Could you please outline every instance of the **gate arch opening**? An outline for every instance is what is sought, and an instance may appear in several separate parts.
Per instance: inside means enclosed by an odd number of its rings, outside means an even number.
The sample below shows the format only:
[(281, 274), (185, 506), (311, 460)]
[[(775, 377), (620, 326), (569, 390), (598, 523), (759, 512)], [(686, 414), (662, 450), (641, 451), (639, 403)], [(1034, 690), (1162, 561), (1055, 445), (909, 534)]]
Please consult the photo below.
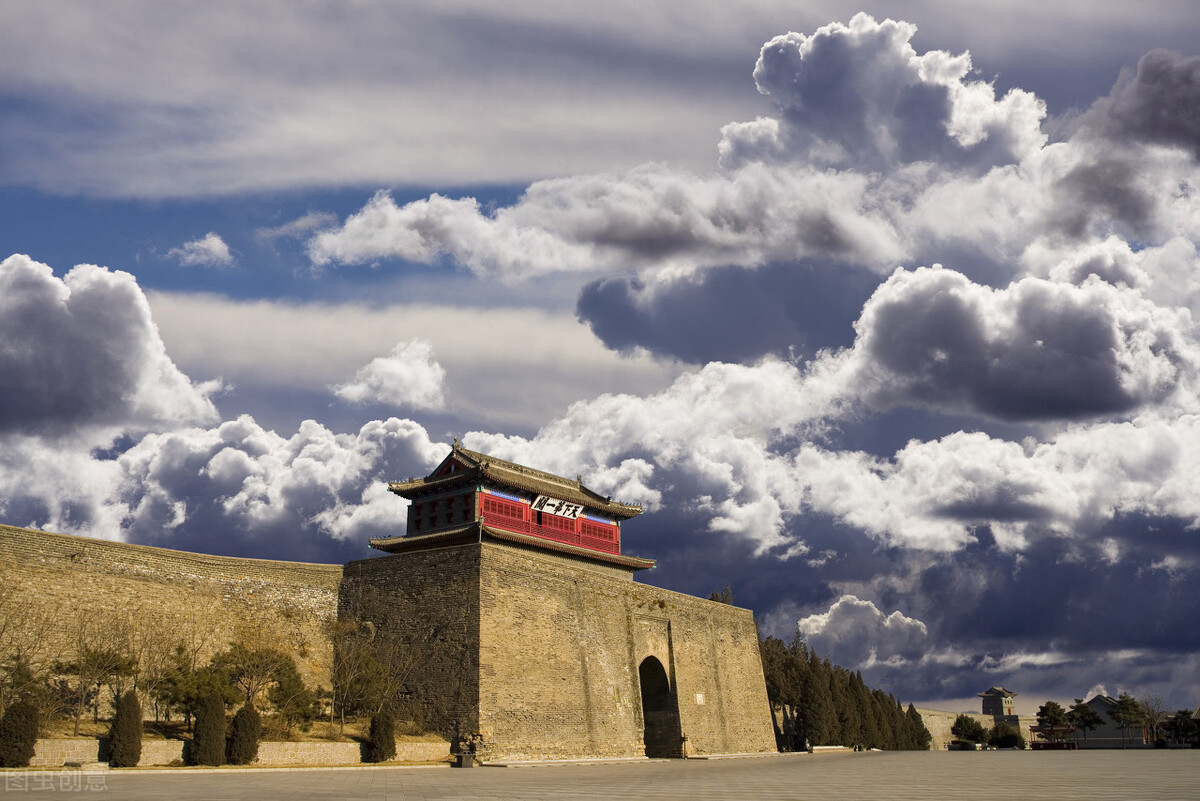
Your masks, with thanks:
[(643, 660), (638, 668), (644, 726), (644, 741), (646, 757), (655, 758), (682, 758), (682, 736), (677, 697), (672, 689), (666, 672), (662, 664), (657, 658), (650, 656)]

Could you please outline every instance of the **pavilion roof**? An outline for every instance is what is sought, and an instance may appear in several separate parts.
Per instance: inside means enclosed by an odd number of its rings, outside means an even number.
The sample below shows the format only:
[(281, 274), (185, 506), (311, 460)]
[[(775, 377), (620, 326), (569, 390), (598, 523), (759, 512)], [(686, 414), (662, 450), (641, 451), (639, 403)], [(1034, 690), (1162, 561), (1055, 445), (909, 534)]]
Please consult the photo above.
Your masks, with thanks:
[[(389, 482), (389, 490), (403, 497), (412, 499), (433, 490), (451, 487), (460, 483), (488, 481), (512, 489), (550, 496), (593, 509), (619, 519), (631, 518), (643, 512), (641, 506), (615, 501), (583, 486), (581, 477), (571, 479), (463, 448), (456, 439), (452, 451), (428, 477)], [(448, 464), (454, 467), (449, 473), (445, 469)]]

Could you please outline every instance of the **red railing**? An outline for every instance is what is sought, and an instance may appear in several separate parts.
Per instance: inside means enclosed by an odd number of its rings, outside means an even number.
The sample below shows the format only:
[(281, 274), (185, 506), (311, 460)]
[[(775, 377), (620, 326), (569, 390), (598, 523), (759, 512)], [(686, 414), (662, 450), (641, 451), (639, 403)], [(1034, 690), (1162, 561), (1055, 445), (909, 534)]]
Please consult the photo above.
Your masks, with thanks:
[(483, 514), (483, 523), (504, 530), (535, 536), (554, 541), (609, 553), (620, 553), (619, 539), (614, 531), (614, 538), (601, 537), (553, 528), (485, 510)]

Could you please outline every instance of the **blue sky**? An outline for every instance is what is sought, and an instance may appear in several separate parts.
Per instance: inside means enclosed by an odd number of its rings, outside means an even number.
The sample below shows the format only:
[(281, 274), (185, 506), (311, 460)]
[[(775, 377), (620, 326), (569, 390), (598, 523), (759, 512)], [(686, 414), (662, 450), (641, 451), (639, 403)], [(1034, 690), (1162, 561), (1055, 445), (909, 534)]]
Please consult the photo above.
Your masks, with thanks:
[(660, 560), (648, 581), (702, 596), (728, 585), (770, 633), (789, 638), (798, 625), (815, 648), (907, 701), (966, 709), (992, 683), (1016, 689), (1022, 710), (1099, 691), (1161, 694), (1174, 709), (1200, 701), (1198, 548), (1200, 235), (1199, 19), (1184, 1), (1105, 9), (1088, 2), (713, 3), (460, 3), (7, 3), (0, 12), (0, 393), (0, 520), (15, 525), (226, 554), (337, 562), (367, 555), (366, 538), (403, 532), (405, 508), (383, 482), (427, 472), (459, 435), (469, 447), (571, 476), (648, 512), (625, 526), (627, 550)]

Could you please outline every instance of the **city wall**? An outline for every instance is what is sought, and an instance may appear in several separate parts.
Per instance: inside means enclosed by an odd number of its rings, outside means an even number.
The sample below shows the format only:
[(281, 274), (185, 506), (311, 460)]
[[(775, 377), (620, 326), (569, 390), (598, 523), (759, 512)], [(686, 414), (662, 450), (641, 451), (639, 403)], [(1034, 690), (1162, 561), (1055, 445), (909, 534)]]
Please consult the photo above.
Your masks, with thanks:
[(328, 687), (333, 654), (328, 625), (340, 616), (379, 648), (393, 645), (391, 665), (402, 713), (449, 740), (475, 738), (484, 758), (640, 756), (646, 753), (638, 667), (651, 656), (666, 670), (676, 711), (679, 753), (707, 754), (774, 751), (775, 745), (753, 618), (747, 610), (635, 583), (629, 571), (517, 546), (487, 542), (362, 560), (342, 566), (219, 557), (0, 526), (0, 600), (9, 636), (22, 627), (42, 632), (35, 640), (44, 658), (69, 658), (82, 638), (111, 635), (117, 623), (144, 648), (163, 654), (185, 639), (200, 664), (239, 638), (289, 649), (309, 684)]
[(688, 752), (694, 755), (776, 751), (754, 621), (750, 611), (633, 582), (629, 576), (590, 570), (565, 557), (484, 543), (482, 547), (480, 720), (482, 735), (510, 758), (532, 756), (535, 751), (561, 757), (584, 755), (637, 756), (644, 754), (642, 713), (638, 667), (647, 657), (655, 657), (666, 669), (678, 708), (679, 726)]
[[(921, 716), (925, 726), (932, 736), (930, 749), (934, 751), (944, 751), (955, 737), (951, 732), (951, 728), (960, 713), (918, 708), (917, 711)], [(1014, 727), (1027, 742), (1030, 738), (1029, 726), (1036, 724), (1036, 716), (1003, 716), (999, 717), (977, 713), (962, 713), (980, 723), (985, 730), (991, 730), (998, 720), (1005, 722)]]
[(336, 617), (342, 566), (214, 556), (0, 526), (0, 612), (6, 617), (5, 637), (25, 636), (42, 658), (70, 660), (80, 644), (105, 645), (123, 637), (146, 658), (165, 658), (181, 643), (195, 653), (200, 665), (241, 637), (254, 645), (275, 645), (294, 655), (301, 674), (310, 685), (329, 687), (332, 649), (327, 627)]

